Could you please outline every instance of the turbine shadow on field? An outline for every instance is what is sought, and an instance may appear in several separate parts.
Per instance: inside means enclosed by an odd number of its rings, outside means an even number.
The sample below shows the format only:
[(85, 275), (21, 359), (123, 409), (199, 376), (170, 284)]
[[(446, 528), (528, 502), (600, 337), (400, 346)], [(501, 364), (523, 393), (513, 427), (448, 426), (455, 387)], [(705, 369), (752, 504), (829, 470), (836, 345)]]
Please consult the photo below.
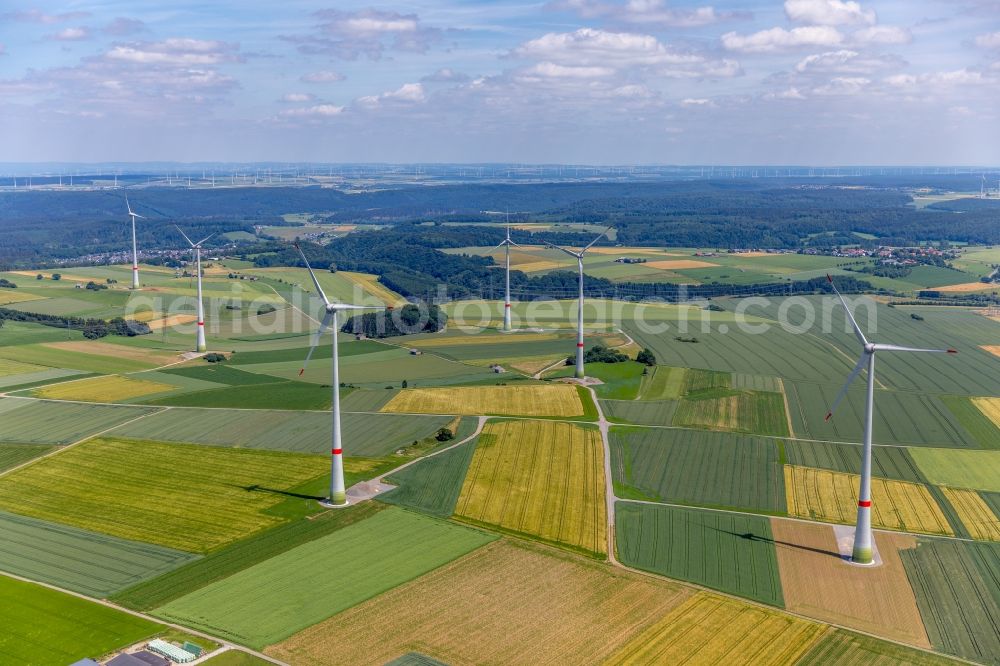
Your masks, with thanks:
[(270, 488), (265, 487), (258, 484), (254, 484), (246, 486), (236, 486), (248, 492), (261, 492), (275, 494), (295, 498), (320, 501), (326, 499), (326, 497)]
[(829, 556), (841, 559), (841, 555), (838, 551), (822, 549), (784, 541), (777, 540), (755, 534), (751, 532), (740, 533), (711, 527), (712, 530), (738, 537), (751, 542), (760, 542), (778, 546), (785, 546)]

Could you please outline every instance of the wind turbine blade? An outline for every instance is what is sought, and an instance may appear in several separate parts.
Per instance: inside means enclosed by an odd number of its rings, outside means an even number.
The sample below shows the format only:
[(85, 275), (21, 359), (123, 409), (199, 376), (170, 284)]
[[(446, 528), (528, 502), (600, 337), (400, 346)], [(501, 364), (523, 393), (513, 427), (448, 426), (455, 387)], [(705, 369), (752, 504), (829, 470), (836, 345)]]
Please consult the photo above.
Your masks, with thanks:
[(129, 216), (134, 214), (131, 208), (126, 193), (125, 198), (126, 204)]
[(146, 219), (146, 217), (135, 213), (131, 213), (130, 211), (130, 215), (133, 217), (141, 219)]
[(521, 245), (513, 241), (508, 239), (507, 242), (510, 245), (516, 247), (522, 247)]
[(491, 254), (497, 250), (503, 247), (506, 243), (506, 241), (505, 241), (503, 242), (502, 242), (498, 245), (490, 249), (488, 253), (486, 254)]
[(330, 306), (331, 302), (326, 296), (317, 278), (303, 252), (297, 243), (293, 245), (299, 253), (309, 272), (318, 293), (326, 306)]
[(846, 394), (848, 389), (852, 383), (864, 368), (867, 362), (867, 355), (862, 355), (859, 359), (856, 365), (848, 377), (845, 383), (831, 405), (825, 418), (827, 421), (832, 417), (834, 412)]
[(196, 246), (195, 245), (185, 233), (181, 230), (179, 226), (175, 225), (174, 225), (181, 234), (189, 244), (192, 248)]
[(332, 312), (327, 312), (323, 319), (310, 347), (301, 369), (300, 368), (299, 376), (303, 375), (308, 364), (315, 349), (318, 345), (325, 329), (328, 328), (334, 313)]
[(840, 300), (847, 316), (853, 327), (856, 336), (863, 345), (867, 345), (868, 342), (861, 329), (850, 310), (844, 298), (834, 284), (831, 276), (828, 273), (827, 277), (830, 284)]
[(606, 236), (607, 233), (614, 227), (610, 226), (596, 237), (593, 241), (583, 248), (580, 254), (582, 254), (592, 247), (597, 242)]
[(575, 258), (579, 258), (578, 254), (572, 251), (543, 240), (542, 242), (546, 245), (550, 247), (561, 251)]
[(215, 233), (210, 234), (210, 235), (199, 241), (195, 244), (198, 246), (205, 242), (215, 235)]
[(384, 310), (388, 307), (384, 305), (365, 305), (345, 304), (341, 304), (333, 304), (332, 307), (337, 310)]
[(914, 352), (942, 353), (957, 354), (957, 350), (951, 348), (945, 349), (936, 349), (916, 348), (900, 346), (888, 344), (878, 344), (878, 343), (873, 346), (875, 351), (891, 351)]

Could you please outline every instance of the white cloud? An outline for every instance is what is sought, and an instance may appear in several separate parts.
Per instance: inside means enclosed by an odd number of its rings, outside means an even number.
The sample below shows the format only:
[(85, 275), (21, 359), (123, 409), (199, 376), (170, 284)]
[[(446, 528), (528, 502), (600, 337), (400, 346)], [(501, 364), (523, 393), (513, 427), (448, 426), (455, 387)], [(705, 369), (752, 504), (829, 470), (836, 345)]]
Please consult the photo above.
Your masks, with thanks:
[(903, 89), (919, 89), (929, 92), (933, 89), (945, 88), (955, 86), (972, 86), (991, 82), (991, 80), (985, 77), (979, 72), (965, 68), (958, 70), (939, 72), (932, 72), (915, 75), (911, 74), (902, 74), (886, 77), (884, 82), (893, 87)]
[(406, 83), (396, 90), (385, 92), (378, 95), (360, 97), (355, 102), (361, 105), (368, 107), (376, 107), (388, 103), (414, 104), (424, 102), (426, 97), (423, 85), (420, 83)]
[(420, 81), (425, 82), (450, 83), (448, 82), (458, 83), (467, 81), (471, 78), (466, 74), (455, 71), (450, 68), (441, 68), (432, 74), (422, 77)]
[(705, 98), (688, 98), (681, 100), (680, 104), (684, 106), (699, 107), (703, 107), (714, 106), (713, 102), (709, 99)]
[(912, 41), (912, 34), (908, 29), (895, 26), (873, 26), (853, 32), (851, 36), (853, 42), (864, 45), (869, 44), (885, 44), (890, 45), (907, 44)]
[(290, 118), (320, 118), (336, 116), (340, 114), (344, 111), (344, 107), (330, 104), (320, 104), (312, 106), (285, 110), (279, 113), (279, 117)]
[(843, 49), (806, 56), (796, 65), (795, 71), (799, 73), (839, 73), (864, 74), (891, 67), (896, 67), (906, 64), (899, 58), (894, 56), (880, 55), (865, 55), (853, 50)]
[(835, 28), (828, 26), (804, 26), (787, 30), (780, 27), (776, 27), (747, 35), (741, 35), (734, 32), (727, 33), (721, 36), (722, 45), (728, 50), (749, 53), (769, 53), (798, 48), (813, 46), (838, 46), (843, 40), (843, 35)]
[(826, 96), (843, 96), (856, 95), (864, 91), (872, 81), (864, 77), (835, 77), (825, 84), (814, 88), (812, 92), (817, 95)]
[(1000, 31), (989, 33), (980, 35), (975, 38), (975, 43), (978, 47), (988, 49), (1000, 49)]
[(300, 81), (310, 83), (330, 83), (342, 81), (346, 78), (344, 75), (338, 72), (330, 70), (324, 70), (305, 74), (300, 77)]
[(71, 28), (66, 28), (57, 32), (47, 36), (48, 39), (56, 41), (80, 41), (89, 39), (91, 36), (90, 30), (85, 27), (73, 27)]
[(859, 2), (836, 0), (785, 0), (784, 7), (786, 15), (791, 21), (816, 25), (838, 26), (845, 25), (874, 25), (877, 20), (874, 10), (864, 10)]
[(580, 78), (587, 79), (613, 76), (617, 70), (609, 67), (583, 66), (567, 66), (549, 62), (542, 62), (522, 71), (524, 75), (551, 78)]
[(315, 96), (308, 93), (287, 93), (281, 97), (280, 101), (287, 103), (300, 103), (309, 102), (315, 100)]
[(354, 60), (363, 55), (377, 61), (388, 50), (423, 53), (433, 44), (442, 40), (442, 32), (439, 28), (424, 26), (417, 15), (368, 8), (359, 11), (321, 10), (313, 14), (320, 22), (313, 35), (300, 35), (284, 36), (283, 39), (297, 44), (300, 52), (307, 54), (321, 54), (350, 60)]
[(218, 41), (183, 38), (172, 38), (157, 42), (138, 42), (113, 46), (105, 55), (106, 59), (137, 64), (153, 65), (157, 64), (190, 66), (197, 65), (211, 65), (227, 62), (238, 61), (237, 46)]
[(30, 9), (21, 11), (9, 12), (2, 15), (3, 19), (15, 22), (21, 22), (47, 24), (52, 24), (86, 18), (90, 16), (90, 12), (80, 11), (75, 11), (56, 14), (47, 14), (37, 9)]
[(626, 0), (623, 4), (598, 0), (556, 0), (545, 5), (548, 9), (573, 11), (585, 18), (601, 18), (614, 23), (641, 26), (645, 28), (654, 27), (698, 27), (750, 16), (747, 12), (719, 11), (711, 6), (704, 6), (691, 9), (672, 9), (665, 0)]

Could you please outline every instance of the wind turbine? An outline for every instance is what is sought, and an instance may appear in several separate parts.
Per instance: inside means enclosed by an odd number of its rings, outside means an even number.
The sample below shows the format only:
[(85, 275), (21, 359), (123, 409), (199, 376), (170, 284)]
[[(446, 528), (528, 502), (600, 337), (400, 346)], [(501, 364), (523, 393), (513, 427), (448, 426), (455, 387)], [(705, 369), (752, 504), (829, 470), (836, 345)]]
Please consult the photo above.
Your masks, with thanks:
[(509, 213), (508, 211), (506, 231), (506, 237), (500, 244), (491, 250), (491, 252), (501, 247), (505, 247), (505, 287), (504, 318), (503, 329), (506, 333), (511, 331), (511, 309), (510, 286), (510, 246), (521, 247), (513, 241), (510, 236)]
[(300, 255), (324, 304), (325, 314), (299, 374), (303, 374), (324, 330), (328, 328), (332, 334), (332, 400), (331, 404), (332, 422), (331, 473), (329, 504), (338, 507), (347, 505), (347, 501), (343, 469), (339, 391), (340, 386), (339, 367), (338, 334), (339, 330), (338, 313), (342, 311), (379, 309), (387, 309), (382, 307), (361, 306), (331, 302), (326, 296), (317, 278), (299, 245), (294, 244)]
[(139, 279), (139, 273), (137, 252), (136, 229), (135, 222), (136, 218), (145, 219), (144, 217), (133, 212), (130, 205), (126, 194), (125, 198), (128, 214), (131, 218), (132, 234), (133, 266), (132, 264), (132, 284), (131, 288), (136, 291), (140, 286)]
[(856, 528), (852, 556), (852, 561), (858, 564), (870, 565), (873, 561), (871, 523), (871, 475), (872, 427), (874, 404), (875, 358), (877, 352), (902, 352), (957, 353), (956, 349), (927, 349), (906, 347), (888, 344), (872, 343), (868, 341), (847, 305), (845, 300), (828, 274), (828, 280), (841, 302), (856, 337), (862, 346), (862, 354), (831, 406), (826, 416), (827, 421), (833, 416), (834, 411), (845, 396), (850, 385), (863, 369), (867, 369), (867, 391), (864, 426), (864, 435), (860, 484)]
[(585, 376), (584, 369), (584, 342), (583, 319), (584, 297), (584, 282), (583, 259), (585, 252), (608, 233), (613, 228), (609, 227), (581, 250), (577, 252), (543, 241), (546, 245), (559, 250), (577, 259), (578, 267), (578, 314), (575, 377), (582, 380)]
[(196, 352), (207, 352), (207, 347), (204, 328), (204, 310), (202, 294), (201, 246), (206, 241), (216, 234), (214, 233), (196, 243), (191, 240), (180, 228), (175, 226), (194, 251), (195, 249), (197, 277), (197, 331)]

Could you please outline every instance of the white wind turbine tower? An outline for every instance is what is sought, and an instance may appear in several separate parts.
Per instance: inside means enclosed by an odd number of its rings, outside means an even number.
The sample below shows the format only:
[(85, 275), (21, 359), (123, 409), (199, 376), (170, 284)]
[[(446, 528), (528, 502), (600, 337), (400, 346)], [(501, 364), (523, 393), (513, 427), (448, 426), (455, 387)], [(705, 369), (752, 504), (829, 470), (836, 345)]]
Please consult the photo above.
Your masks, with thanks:
[(491, 250), (491, 252), (501, 247), (505, 247), (505, 292), (503, 330), (508, 333), (512, 330), (511, 323), (510, 273), (510, 246), (521, 247), (513, 241), (510, 236), (509, 213), (508, 214), (505, 239), (497, 246)]
[(197, 282), (197, 328), (196, 351), (201, 352), (207, 351), (207, 347), (204, 328), (204, 309), (202, 293), (201, 245), (215, 234), (211, 234), (207, 237), (196, 243), (191, 240), (179, 227), (176, 227), (195, 252), (196, 260)]
[(324, 304), (325, 314), (299, 374), (302, 375), (325, 329), (329, 329), (332, 334), (332, 400), (331, 404), (332, 422), (331, 473), (329, 504), (333, 506), (347, 506), (347, 501), (343, 469), (340, 408), (339, 391), (340, 386), (339, 369), (338, 335), (339, 329), (338, 313), (342, 311), (382, 309), (388, 309), (384, 307), (361, 306), (331, 302), (326, 296), (317, 278), (299, 245), (294, 244), (309, 272), (318, 294)]
[(867, 369), (867, 391), (864, 426), (864, 433), (857, 519), (852, 556), (853, 563), (869, 565), (873, 562), (871, 523), (871, 481), (872, 427), (874, 403), (875, 357), (877, 352), (901, 352), (958, 353), (953, 349), (926, 349), (905, 347), (888, 344), (870, 343), (854, 318), (845, 300), (828, 274), (828, 280), (843, 305), (846, 315), (852, 326), (856, 337), (862, 346), (862, 354), (831, 406), (826, 416), (826, 421), (831, 418), (834, 411), (845, 396), (852, 382), (863, 370)]
[(139, 279), (139, 273), (137, 251), (136, 228), (136, 218), (145, 219), (144, 217), (133, 212), (130, 206), (127, 196), (125, 197), (128, 214), (131, 218), (133, 262), (132, 265), (132, 284), (131, 288), (136, 291), (140, 286)]
[(584, 367), (584, 335), (583, 320), (584, 298), (584, 280), (583, 259), (585, 252), (608, 233), (613, 227), (609, 227), (581, 250), (577, 252), (543, 241), (546, 245), (559, 250), (577, 259), (578, 269), (578, 311), (575, 377), (582, 380), (585, 376)]

